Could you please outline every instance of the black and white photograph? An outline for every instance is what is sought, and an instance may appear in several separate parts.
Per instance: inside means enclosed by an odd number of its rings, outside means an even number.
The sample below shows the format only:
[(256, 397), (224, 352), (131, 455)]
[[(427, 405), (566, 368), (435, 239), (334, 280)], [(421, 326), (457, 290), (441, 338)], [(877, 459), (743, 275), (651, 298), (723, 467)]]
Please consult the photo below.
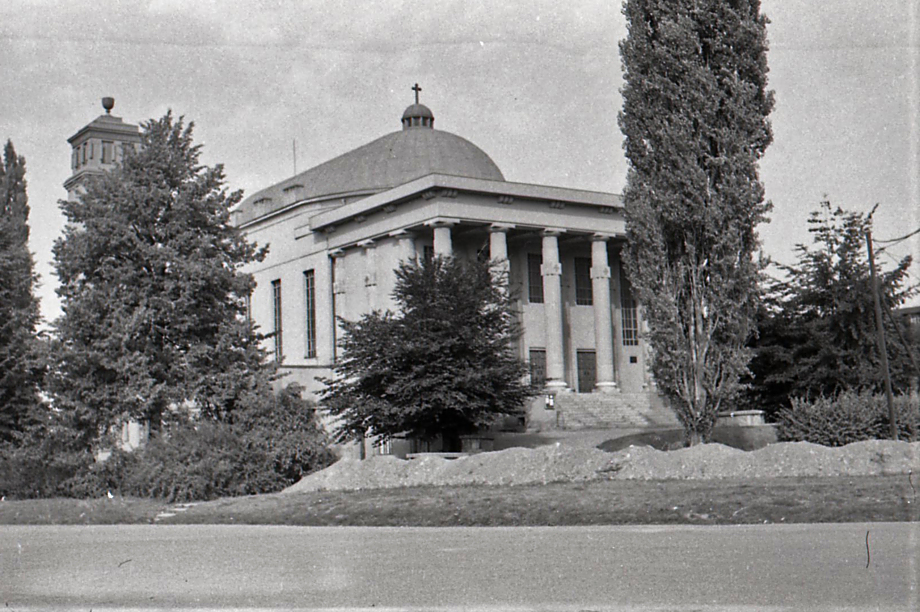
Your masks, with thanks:
[(236, 610), (561, 612), (920, 611), (920, 5), (914, 0), (498, 0), (379, 0), (5, 0), (0, 6), (0, 601), (6, 610)]

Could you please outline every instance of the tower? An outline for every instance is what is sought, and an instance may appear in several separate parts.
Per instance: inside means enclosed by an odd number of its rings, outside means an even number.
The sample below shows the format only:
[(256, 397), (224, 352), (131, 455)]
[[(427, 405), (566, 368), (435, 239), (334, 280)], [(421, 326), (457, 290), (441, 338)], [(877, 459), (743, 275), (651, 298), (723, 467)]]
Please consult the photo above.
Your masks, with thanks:
[(140, 143), (140, 133), (137, 125), (125, 123), (122, 118), (111, 115), (111, 111), (114, 106), (114, 99), (106, 96), (102, 101), (102, 105), (106, 112), (82, 128), (68, 140), (72, 147), (72, 175), (65, 181), (64, 186), (68, 193), (68, 199), (73, 199), (88, 176), (97, 175), (114, 167), (122, 159), (125, 146), (135, 146)]

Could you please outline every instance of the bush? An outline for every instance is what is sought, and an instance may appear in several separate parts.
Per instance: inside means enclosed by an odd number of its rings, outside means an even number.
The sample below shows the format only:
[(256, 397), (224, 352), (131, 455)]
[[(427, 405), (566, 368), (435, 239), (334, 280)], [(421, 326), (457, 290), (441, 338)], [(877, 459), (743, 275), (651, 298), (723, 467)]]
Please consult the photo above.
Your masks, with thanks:
[(170, 502), (183, 502), (197, 500), (208, 500), (227, 495), (242, 495), (270, 490), (274, 484), (270, 469), (266, 469), (267, 457), (258, 449), (252, 448), (225, 423), (205, 421), (195, 424), (177, 425), (165, 428), (152, 437), (144, 447), (125, 456), (126, 467), (120, 490), (122, 494), (160, 498)]
[(18, 499), (43, 498), (59, 496), (72, 497), (94, 496), (105, 493), (108, 482), (100, 479), (102, 473), (96, 471), (96, 463), (92, 452), (69, 422), (53, 412), (37, 410), (23, 432), (17, 432), (13, 440), (0, 444), (0, 495)]
[(252, 397), (233, 422), (203, 421), (176, 424), (163, 429), (149, 440), (146, 446), (131, 453), (118, 453), (118, 460), (126, 462), (120, 493), (163, 499), (172, 503), (278, 491), (296, 482), (306, 474), (331, 464), (335, 458), (327, 445), (326, 436), (316, 419), (314, 404), (301, 398), (301, 387), (293, 383), (276, 395)]
[(315, 415), (315, 404), (301, 398), (301, 388), (293, 383), (279, 393), (254, 391), (242, 400), (227, 420), (185, 420), (163, 425), (143, 447), (132, 452), (114, 450), (105, 461), (97, 462), (85, 441), (62, 421), (53, 421), (34, 427), (20, 441), (0, 445), (0, 494), (12, 498), (71, 497), (88, 498), (102, 496), (109, 492), (163, 499), (170, 502), (214, 499), (218, 497), (273, 492), (295, 483), (306, 474), (331, 464), (336, 458), (327, 445), (327, 437)]
[[(889, 418), (885, 395), (869, 393), (848, 391), (833, 397), (822, 397), (812, 400), (793, 398), (790, 407), (779, 412), (777, 416), (777, 433), (779, 441), (806, 441), (827, 446), (841, 446), (858, 441), (889, 438)], [(894, 397), (900, 439), (910, 439), (916, 435), (918, 424), (917, 411), (911, 407), (908, 395)]]

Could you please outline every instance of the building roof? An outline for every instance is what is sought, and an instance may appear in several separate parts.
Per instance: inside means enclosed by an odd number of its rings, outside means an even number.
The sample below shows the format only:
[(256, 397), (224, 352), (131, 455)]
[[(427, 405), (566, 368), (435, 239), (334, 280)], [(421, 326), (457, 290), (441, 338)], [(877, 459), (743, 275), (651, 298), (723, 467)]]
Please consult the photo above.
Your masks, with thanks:
[[(462, 137), (433, 128), (433, 115), (427, 107), (417, 104), (407, 108), (402, 118), (403, 129), (389, 134), (251, 195), (238, 208), (239, 221), (243, 222), (271, 213), (296, 201), (313, 201), (359, 195), (364, 196), (390, 189), (430, 174), (438, 174), (497, 181), (504, 181), (501, 171), (489, 156), (477, 146)], [(416, 125), (410, 121), (414, 117), (427, 120)]]

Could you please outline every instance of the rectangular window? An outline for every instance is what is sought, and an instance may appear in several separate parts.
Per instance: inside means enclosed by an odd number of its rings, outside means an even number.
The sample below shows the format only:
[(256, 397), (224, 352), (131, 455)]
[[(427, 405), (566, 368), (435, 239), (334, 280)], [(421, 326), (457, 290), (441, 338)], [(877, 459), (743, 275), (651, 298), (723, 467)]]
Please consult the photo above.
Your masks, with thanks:
[(273, 312), (273, 331), (272, 335), (274, 339), (274, 358), (277, 363), (281, 363), (283, 357), (282, 310), (281, 279), (271, 281)]
[(530, 303), (544, 303), (542, 269), (542, 254), (527, 254), (528, 272), (528, 299)]
[(638, 339), (639, 332), (637, 303), (632, 294), (631, 286), (622, 268), (620, 268), (621, 323), (622, 337), (622, 342), (624, 346), (636, 346), (639, 344)]
[(431, 245), (424, 245), (423, 250), (423, 254), (424, 262), (429, 263), (434, 259), (434, 247)]
[(576, 305), (593, 305), (593, 292), (591, 278), (591, 259), (584, 257), (578, 257), (574, 258), (575, 268)]
[(316, 307), (315, 282), (314, 269), (304, 271), (305, 293), (305, 357), (310, 358), (316, 357)]
[(529, 354), (530, 378), (532, 388), (541, 389), (545, 386), (546, 380), (546, 353), (545, 349), (530, 349)]

